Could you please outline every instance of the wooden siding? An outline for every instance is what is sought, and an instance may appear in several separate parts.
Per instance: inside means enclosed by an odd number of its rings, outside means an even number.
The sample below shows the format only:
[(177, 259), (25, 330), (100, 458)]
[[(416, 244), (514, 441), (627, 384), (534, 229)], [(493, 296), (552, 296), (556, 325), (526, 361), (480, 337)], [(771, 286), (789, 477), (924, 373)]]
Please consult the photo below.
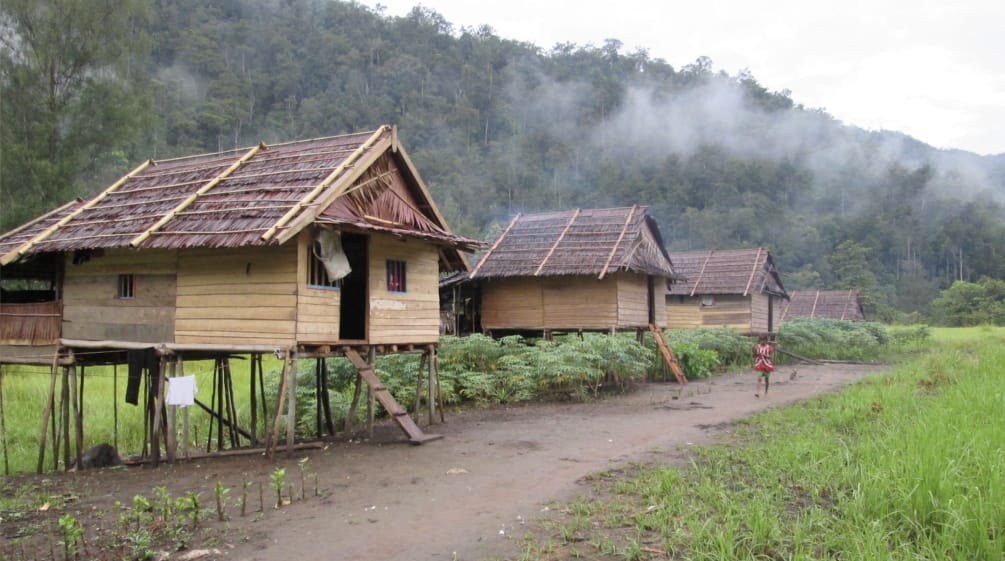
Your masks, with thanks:
[(295, 341), (297, 312), (297, 242), (291, 242), (281, 246), (216, 249), (203, 248), (178, 251), (177, 308), (175, 326), (175, 341), (180, 343), (292, 345)]
[(583, 329), (609, 329), (618, 326), (618, 282), (616, 277), (609, 277), (599, 281), (594, 276), (579, 276), (575, 277), (550, 277), (542, 279), (544, 326), (548, 329), (568, 330)]
[(486, 280), (482, 287), (481, 321), (483, 329), (544, 329), (543, 292), (540, 279), (518, 277)]
[(297, 322), (296, 337), (299, 342), (333, 342), (339, 339), (341, 291), (327, 288), (312, 288), (307, 285), (310, 248), (313, 240), (308, 232), (303, 232), (298, 239), (298, 269), (297, 276), (299, 288), (297, 294)]
[(702, 327), (728, 327), (747, 332), (752, 331), (751, 316), (751, 296), (746, 297), (739, 295), (717, 295), (712, 296), (714, 303), (710, 306), (702, 306), (702, 295), (691, 297), (666, 296), (667, 307), (668, 327), (676, 329), (682, 329)]
[[(369, 342), (373, 344), (421, 344), (438, 342), (440, 321), (438, 281), (439, 275), (438, 263), (439, 253), (435, 245), (411, 239), (405, 240), (386, 235), (376, 234), (370, 237), (369, 256), (369, 269), (370, 319)], [(404, 261), (406, 265), (406, 292), (391, 292), (387, 290), (386, 262), (389, 259)]]
[(768, 318), (769, 312), (769, 301), (770, 295), (763, 293), (751, 295), (751, 321), (750, 331), (757, 333), (769, 333), (769, 322)]
[[(113, 249), (93, 254), (89, 260), (73, 265), (73, 255), (67, 254), (63, 290), (63, 314), (62, 337), (70, 339), (99, 340), (105, 339), (140, 342), (169, 342), (173, 340), (176, 317), (175, 313), (177, 253), (170, 250), (152, 250), (140, 251)], [(134, 297), (129, 299), (117, 298), (118, 279), (121, 274), (132, 274), (134, 278)]]
[[(648, 279), (647, 275), (629, 274), (618, 274), (617, 278), (618, 318), (617, 323), (618, 327), (646, 327), (649, 323), (649, 302)], [(656, 316), (656, 325), (661, 326), (665, 325), (665, 313), (660, 312), (666, 308), (658, 305)], [(654, 280), (658, 289), (657, 301), (662, 300), (665, 283), (661, 277)]]

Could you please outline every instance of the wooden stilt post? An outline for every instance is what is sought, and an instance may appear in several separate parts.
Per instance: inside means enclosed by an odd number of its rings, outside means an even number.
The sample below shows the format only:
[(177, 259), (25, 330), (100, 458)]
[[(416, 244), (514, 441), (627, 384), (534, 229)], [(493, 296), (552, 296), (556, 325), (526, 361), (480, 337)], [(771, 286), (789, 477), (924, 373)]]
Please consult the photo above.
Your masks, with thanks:
[[(74, 430), (74, 446), (75, 452), (72, 454), (73, 460), (72, 466), (68, 461), (66, 467), (69, 469), (74, 466), (79, 466), (82, 452), (83, 442), (83, 428), (81, 424), (81, 418), (78, 400), (77, 373), (76, 365), (70, 365), (68, 368), (70, 412), (73, 420)], [(70, 436), (69, 431), (66, 434), (67, 447), (69, 450)]]
[(166, 369), (166, 358), (162, 356), (158, 360), (159, 365), (154, 384), (155, 397), (153, 422), (151, 430), (151, 447), (153, 466), (158, 468), (160, 461), (160, 436), (162, 432), (162, 419), (165, 396), (165, 386), (164, 381)]
[(64, 470), (69, 470), (71, 466), (70, 459), (70, 414), (69, 399), (70, 395), (69, 372), (69, 367), (63, 367), (61, 398), (60, 410), (61, 412), (61, 428), (59, 437), (62, 443)]
[(415, 398), (415, 402), (413, 406), (413, 415), (417, 423), (418, 422), (422, 393), (422, 374), (426, 363), (427, 353), (424, 352), (421, 356), (419, 366), (416, 377)]
[(113, 445), (118, 451), (118, 400), (117, 377), (117, 369), (118, 363), (116, 362), (113, 366), (113, 394), (112, 398), (113, 412)]
[(321, 357), (315, 357), (315, 398), (315, 425), (317, 438), (322, 438), (322, 423), (321, 382)]
[[(367, 394), (368, 398), (367, 405), (367, 425), (368, 435), (371, 440), (373, 438), (374, 430), (375, 404), (375, 397), (374, 388), (369, 384), (367, 384)], [(368, 353), (368, 364), (375, 369), (376, 352), (376, 348), (371, 346)]]
[(237, 415), (233, 387), (233, 380), (230, 365), (230, 356), (222, 357), (226, 403), (226, 407), (229, 423), (228, 427), (231, 440), (231, 445), (234, 449), (240, 447), (240, 433), (237, 429)]
[[(182, 442), (183, 456), (186, 460), (190, 459), (189, 445), (190, 441), (189, 407), (184, 407), (182, 411), (182, 421), (183, 425), (182, 430)], [(179, 354), (176, 359), (177, 366), (176, 369), (176, 374), (179, 376), (184, 376), (184, 364), (182, 356)]]
[(322, 404), (327, 435), (334, 436), (335, 431), (331, 408), (327, 375), (326, 358), (321, 358), (321, 388)]
[[(177, 405), (167, 404), (167, 411), (166, 453), (167, 461), (172, 464), (176, 459), (177, 435), (176, 429), (177, 409)], [(173, 380), (177, 375), (176, 361), (171, 361), (168, 365), (168, 378)]]
[(359, 401), (361, 394), (362, 376), (357, 372), (355, 380), (353, 397), (351, 402), (349, 411), (346, 418), (344, 430), (347, 435), (351, 438), (356, 418)]
[(290, 348), (286, 350), (282, 373), (276, 399), (276, 404), (272, 429), (266, 441), (266, 452), (267, 456), (270, 460), (274, 457), (275, 449), (278, 443), (278, 439), (280, 427), (281, 413), (285, 398), (285, 392), (290, 369)]
[(251, 445), (255, 447), (258, 443), (257, 422), (257, 407), (256, 384), (256, 372), (257, 364), (256, 357), (261, 356), (258, 354), (251, 354), (249, 358), (250, 378), (250, 423)]
[(79, 376), (79, 389), (77, 393), (78, 411), (78, 431), (77, 438), (78, 460), (80, 455), (84, 449), (84, 421), (85, 417), (84, 410), (85, 367), (82, 363), (80, 367)]
[(8, 450), (7, 435), (3, 402), (3, 379), (4, 375), (2, 369), (2, 365), (0, 365), (0, 447), (2, 447), (4, 462), (4, 473), (6, 477), (10, 475)]
[(292, 453), (295, 436), (296, 418), (296, 403), (297, 377), (297, 358), (294, 354), (291, 362), (289, 386), (287, 421), (286, 450), (288, 454)]
[(436, 401), (436, 388), (434, 374), (434, 360), (431, 359), (429, 363), (427, 381), (428, 419), (428, 424), (431, 425), (435, 423)]
[(430, 347), (430, 367), (434, 375), (436, 386), (436, 397), (439, 407), (439, 411), (440, 421), (445, 423), (445, 416), (442, 392), (438, 367), (438, 362), (437, 347), (434, 345)]
[(263, 427), (263, 433), (267, 433), (268, 429), (267, 425), (269, 417), (268, 418), (267, 403), (265, 393), (263, 364), (262, 355), (257, 355), (259, 388)]

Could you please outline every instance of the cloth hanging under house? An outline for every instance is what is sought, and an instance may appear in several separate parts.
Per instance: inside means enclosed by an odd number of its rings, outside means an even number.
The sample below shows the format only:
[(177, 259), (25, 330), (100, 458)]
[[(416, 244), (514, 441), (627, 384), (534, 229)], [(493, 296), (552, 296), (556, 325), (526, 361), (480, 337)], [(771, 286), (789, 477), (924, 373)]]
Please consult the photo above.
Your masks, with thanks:
[(168, 379), (168, 387), (166, 397), (166, 404), (184, 407), (193, 405), (195, 396), (197, 391), (196, 379), (194, 375), (186, 375)]
[(144, 369), (149, 376), (159, 372), (159, 358), (155, 348), (151, 347), (146, 349), (128, 350), (127, 355), (128, 377), (125, 398), (126, 402), (134, 405), (138, 405), (139, 390)]

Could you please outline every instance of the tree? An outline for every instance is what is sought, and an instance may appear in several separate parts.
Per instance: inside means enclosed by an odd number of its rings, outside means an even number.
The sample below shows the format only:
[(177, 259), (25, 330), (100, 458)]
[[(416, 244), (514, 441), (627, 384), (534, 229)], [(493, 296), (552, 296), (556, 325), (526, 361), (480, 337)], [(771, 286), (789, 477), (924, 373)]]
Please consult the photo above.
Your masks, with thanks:
[(149, 8), (143, 0), (5, 0), (0, 6), (0, 130), (0, 145), (3, 152), (0, 164), (0, 228), (6, 229), (81, 192), (81, 185), (93, 182), (111, 160), (118, 168), (127, 158), (123, 154), (140, 135), (139, 123), (144, 113), (144, 99), (139, 87), (147, 49), (145, 23)]

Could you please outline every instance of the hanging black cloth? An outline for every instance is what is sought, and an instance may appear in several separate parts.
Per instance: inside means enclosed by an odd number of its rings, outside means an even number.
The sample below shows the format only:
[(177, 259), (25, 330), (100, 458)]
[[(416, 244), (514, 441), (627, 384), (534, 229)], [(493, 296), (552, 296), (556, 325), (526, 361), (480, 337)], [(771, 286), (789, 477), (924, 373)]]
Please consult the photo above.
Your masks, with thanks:
[(134, 405), (138, 404), (139, 391), (144, 369), (149, 377), (159, 372), (159, 358), (155, 348), (151, 347), (146, 349), (128, 350), (127, 355), (128, 377), (125, 398), (126, 402)]

